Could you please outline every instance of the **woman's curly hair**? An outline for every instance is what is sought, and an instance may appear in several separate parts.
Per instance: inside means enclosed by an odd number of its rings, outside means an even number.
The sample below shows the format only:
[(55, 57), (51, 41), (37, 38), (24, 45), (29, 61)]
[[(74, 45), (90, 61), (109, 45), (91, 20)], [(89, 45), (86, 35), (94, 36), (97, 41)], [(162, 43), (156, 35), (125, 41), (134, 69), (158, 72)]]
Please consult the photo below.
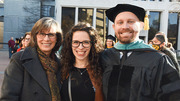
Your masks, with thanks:
[[(72, 51), (72, 39), (74, 32), (79, 31), (83, 31), (87, 32), (89, 36), (92, 43), (91, 48), (89, 55), (89, 59), (90, 65), (88, 69), (92, 70), (92, 76), (96, 81), (99, 78), (101, 78), (102, 72), (99, 61), (100, 53), (103, 49), (103, 45), (100, 37), (97, 32), (94, 28), (90, 26), (90, 24), (83, 22), (81, 22), (76, 25), (72, 27), (72, 28), (65, 36), (64, 43), (63, 41), (62, 49), (60, 54), (62, 67), (61, 71), (62, 81), (66, 79), (68, 77), (69, 73), (71, 70), (75, 62), (75, 57)], [(100, 81), (96, 83), (100, 84)]]

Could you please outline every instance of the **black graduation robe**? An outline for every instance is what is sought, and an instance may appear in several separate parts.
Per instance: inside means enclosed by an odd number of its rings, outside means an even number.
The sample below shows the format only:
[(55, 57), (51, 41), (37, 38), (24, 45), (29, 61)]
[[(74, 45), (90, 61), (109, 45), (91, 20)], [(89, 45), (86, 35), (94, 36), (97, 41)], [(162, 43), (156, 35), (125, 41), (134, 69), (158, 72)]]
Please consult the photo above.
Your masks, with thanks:
[(125, 61), (121, 68), (120, 57), (120, 51), (115, 49), (116, 48), (112, 48), (104, 51), (101, 56), (101, 63), (103, 66), (104, 71), (103, 74), (103, 92), (105, 97), (105, 101), (180, 101), (180, 78), (179, 74), (175, 68), (170, 58), (163, 54), (153, 49), (138, 49), (130, 50), (131, 54)]

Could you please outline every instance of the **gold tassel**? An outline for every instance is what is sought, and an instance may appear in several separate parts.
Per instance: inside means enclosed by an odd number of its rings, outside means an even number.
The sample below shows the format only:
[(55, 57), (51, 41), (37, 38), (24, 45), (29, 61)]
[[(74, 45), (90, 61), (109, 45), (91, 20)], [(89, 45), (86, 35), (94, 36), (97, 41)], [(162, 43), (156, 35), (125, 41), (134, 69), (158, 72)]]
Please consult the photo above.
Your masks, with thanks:
[(146, 13), (144, 20), (144, 30), (149, 30), (149, 19), (147, 14)]

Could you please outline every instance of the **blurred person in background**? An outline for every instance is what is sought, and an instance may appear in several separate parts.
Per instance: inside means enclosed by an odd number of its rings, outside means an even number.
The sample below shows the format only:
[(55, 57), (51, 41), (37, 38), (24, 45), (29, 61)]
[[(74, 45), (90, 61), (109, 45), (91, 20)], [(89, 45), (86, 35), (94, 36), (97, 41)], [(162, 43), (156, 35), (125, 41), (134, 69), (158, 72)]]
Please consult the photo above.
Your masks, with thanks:
[(20, 38), (16, 38), (15, 43), (15, 44), (14, 48), (13, 53), (16, 53), (18, 48), (20, 48), (21, 39)]
[(111, 35), (109, 35), (106, 37), (106, 41), (105, 48), (111, 48), (115, 45), (115, 41), (116, 41), (115, 37)]
[(152, 47), (157, 50), (159, 50), (164, 53), (170, 57), (173, 63), (178, 71), (179, 72), (180, 71), (180, 67), (176, 56), (176, 52), (175, 54), (171, 49), (173, 48), (168, 47), (168, 40), (165, 34), (164, 33), (158, 34), (161, 32), (158, 32), (151, 41)]
[(165, 44), (167, 48), (169, 48), (172, 52), (176, 53), (176, 51), (173, 47), (172, 43), (168, 41), (168, 39), (164, 32), (159, 31), (159, 32), (156, 33), (155, 36), (158, 35), (164, 35), (165, 37), (165, 43), (167, 44)]
[(15, 53), (12, 57), (9, 64), (6, 69), (4, 73), (4, 78), (1, 89), (0, 101), (61, 101), (60, 98), (60, 62), (58, 58), (56, 57), (55, 53), (59, 48), (61, 46), (62, 40), (62, 32), (60, 26), (58, 22), (52, 18), (48, 17), (45, 17), (38, 20), (33, 27), (31, 31), (31, 40), (29, 46), (24, 49), (26, 50)]
[(31, 32), (26, 32), (24, 37), (25, 41), (25, 47), (29, 46), (29, 45), (31, 38)]
[(21, 42), (19, 45), (20, 48), (17, 49), (17, 52), (24, 50), (25, 46), (25, 40), (23, 38)]
[(10, 37), (12, 38), (8, 41), (9, 53), (9, 57), (10, 59), (14, 51), (15, 42), (13, 37)]
[(30, 42), (31, 36), (30, 35), (31, 33), (30, 32), (26, 32), (23, 38), (22, 39), (21, 43), (20, 44), (20, 48), (17, 49), (17, 53), (18, 52), (25, 49), (29, 44)]

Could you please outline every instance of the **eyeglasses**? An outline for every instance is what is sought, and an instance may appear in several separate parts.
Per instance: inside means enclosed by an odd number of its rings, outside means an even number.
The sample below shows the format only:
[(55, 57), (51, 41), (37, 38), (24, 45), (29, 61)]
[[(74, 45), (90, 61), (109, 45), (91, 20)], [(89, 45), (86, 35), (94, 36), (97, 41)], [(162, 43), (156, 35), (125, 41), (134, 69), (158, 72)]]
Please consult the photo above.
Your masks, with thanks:
[(82, 44), (82, 46), (86, 48), (90, 47), (91, 43), (91, 41), (81, 41), (83, 42), (76, 41), (72, 41), (72, 47), (76, 47), (75, 48), (79, 47), (80, 44)]
[(56, 38), (56, 33), (47, 33), (49, 34), (42, 33), (38, 33), (39, 38), (43, 39), (47, 36), (45, 35), (48, 35), (48, 38), (52, 39)]
[(30, 41), (30, 38), (25, 38), (25, 41)]

